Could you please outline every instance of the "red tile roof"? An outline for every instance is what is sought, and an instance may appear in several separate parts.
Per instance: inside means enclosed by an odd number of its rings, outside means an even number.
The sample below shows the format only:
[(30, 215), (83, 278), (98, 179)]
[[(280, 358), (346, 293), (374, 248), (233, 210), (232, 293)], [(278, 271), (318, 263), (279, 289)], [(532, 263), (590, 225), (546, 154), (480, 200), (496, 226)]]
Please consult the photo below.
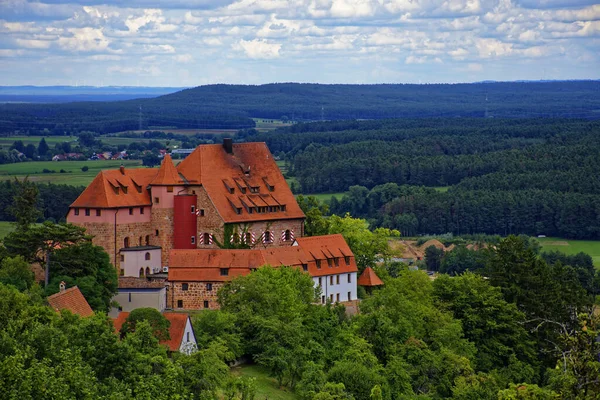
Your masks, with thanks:
[[(267, 264), (274, 267), (289, 266), (301, 268), (305, 265), (309, 274), (314, 277), (335, 274), (357, 272), (357, 267), (352, 253), (341, 235), (328, 235), (311, 238), (301, 238), (297, 240), (298, 246), (275, 247), (263, 249), (240, 250), (216, 249), (171, 250), (169, 265), (169, 281), (184, 281), (217, 282), (228, 281), (237, 276), (249, 274), (251, 270)], [(228, 268), (228, 275), (221, 275), (221, 268)], [(317, 260), (321, 262), (317, 267)]]
[[(161, 341), (160, 343), (168, 346), (170, 351), (178, 351), (181, 345), (187, 322), (189, 317), (188, 314), (178, 313), (168, 313), (166, 312), (162, 315), (170, 321), (169, 334), (171, 339)], [(115, 328), (115, 332), (119, 335), (120, 330), (130, 313), (128, 312), (120, 312), (117, 318), (113, 319), (113, 323)]]
[[(245, 143), (233, 144), (233, 153), (229, 155), (221, 145), (200, 145), (176, 167), (190, 184), (202, 184), (225, 222), (239, 222), (305, 218), (266, 144), (262, 143)], [(285, 206), (285, 211), (280, 211), (257, 213), (254, 209), (251, 215), (243, 204), (251, 208), (260, 207), (278, 207)], [(232, 204), (242, 209), (239, 215)], [(251, 191), (258, 190), (258, 194)]]
[(83, 208), (106, 208), (151, 205), (150, 195), (146, 189), (149, 185), (175, 185), (179, 184), (202, 185), (219, 213), (226, 223), (291, 219), (303, 219), (304, 215), (265, 143), (243, 143), (234, 145), (232, 154), (227, 153), (222, 145), (200, 145), (175, 168), (170, 157), (166, 155), (160, 168), (123, 169), (101, 171), (71, 206)]
[(380, 286), (384, 284), (382, 280), (377, 276), (375, 272), (371, 267), (367, 267), (363, 272), (357, 281), (358, 285), (363, 286)]
[(176, 185), (184, 183), (173, 163), (171, 158), (169, 154), (166, 154), (163, 159), (163, 161), (156, 175), (150, 183), (150, 185), (164, 186), (165, 185)]
[(87, 317), (93, 315), (93, 311), (77, 286), (75, 286), (47, 297), (47, 300), (50, 306), (57, 311), (60, 311), (65, 309), (70, 311), (73, 313), (83, 317)]
[(121, 168), (123, 169), (101, 171), (90, 184), (73, 203), (70, 207), (89, 208), (102, 208), (131, 207), (151, 204), (151, 199), (149, 194), (147, 188), (151, 181), (156, 175), (158, 170), (150, 168), (129, 169)]

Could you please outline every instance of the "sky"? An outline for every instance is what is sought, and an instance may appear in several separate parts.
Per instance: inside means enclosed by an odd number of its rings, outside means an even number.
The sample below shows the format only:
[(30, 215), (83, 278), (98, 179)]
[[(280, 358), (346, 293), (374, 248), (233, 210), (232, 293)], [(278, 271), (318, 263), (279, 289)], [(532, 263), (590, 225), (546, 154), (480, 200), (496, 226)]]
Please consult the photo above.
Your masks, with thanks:
[(599, 79), (600, 72), (600, 0), (181, 0), (159, 1), (143, 0), (0, 0), (0, 85), (27, 85), (162, 86), (188, 87), (216, 83), (257, 84), (275, 82), (360, 83), (452, 83), (488, 80)]

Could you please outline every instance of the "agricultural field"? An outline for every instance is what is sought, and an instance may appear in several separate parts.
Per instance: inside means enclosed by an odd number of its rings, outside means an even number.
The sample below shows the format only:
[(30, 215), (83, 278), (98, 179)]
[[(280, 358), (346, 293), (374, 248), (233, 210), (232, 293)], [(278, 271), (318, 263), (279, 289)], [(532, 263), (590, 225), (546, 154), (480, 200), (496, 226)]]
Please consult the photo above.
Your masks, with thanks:
[[(128, 168), (137, 168), (141, 167), (141, 160), (98, 160), (94, 161), (48, 161), (28, 162), (0, 165), (0, 179), (6, 180), (15, 177), (22, 179), (29, 175), (29, 180), (41, 183), (67, 184), (76, 186), (89, 184), (92, 180), (101, 170), (118, 168), (121, 164)], [(87, 171), (81, 171), (84, 166), (88, 167)], [(43, 173), (44, 169), (52, 172)], [(61, 170), (66, 171), (61, 174)]]
[(37, 147), (42, 138), (44, 138), (48, 146), (52, 149), (56, 144), (65, 142), (69, 142), (73, 143), (77, 142), (77, 136), (9, 136), (7, 137), (0, 137), (0, 150), (8, 150), (12, 145), (16, 141), (22, 141), (25, 146), (29, 144), (33, 144)]
[(284, 400), (296, 400), (299, 398), (292, 392), (290, 392), (288, 388), (282, 389), (278, 387), (276, 379), (270, 376), (268, 372), (263, 367), (256, 365), (243, 365), (232, 368), (231, 372), (235, 375), (255, 378), (256, 390), (255, 399)]
[(337, 193), (328, 193), (308, 194), (304, 194), (302, 195), (306, 197), (309, 196), (313, 196), (322, 202), (328, 202), (330, 201), (332, 197), (334, 197), (338, 200), (341, 200), (342, 198), (346, 193), (344, 192), (341, 192)]
[(187, 135), (191, 136), (196, 135), (203, 135), (224, 134), (228, 134), (235, 135), (238, 130), (236, 129), (173, 129), (161, 127), (150, 127), (149, 129), (130, 131), (120, 132), (113, 135), (120, 135), (124, 134), (133, 133), (139, 134), (148, 131), (161, 131), (166, 133), (170, 133), (182, 135)]
[(544, 251), (559, 251), (568, 255), (573, 255), (582, 252), (589, 254), (592, 258), (595, 266), (600, 270), (600, 241), (572, 240), (550, 237), (545, 238), (537, 238)]
[(113, 146), (126, 145), (126, 146), (132, 143), (147, 143), (151, 141), (158, 141), (166, 147), (169, 141), (169, 147), (172, 148), (176, 146), (180, 146), (182, 142), (172, 139), (136, 138), (131, 138), (112, 135), (102, 135), (97, 138), (102, 141), (102, 143)]
[(256, 124), (256, 130), (261, 131), (267, 131), (283, 127), (292, 125), (292, 122), (284, 122), (280, 120), (276, 119), (253, 118)]

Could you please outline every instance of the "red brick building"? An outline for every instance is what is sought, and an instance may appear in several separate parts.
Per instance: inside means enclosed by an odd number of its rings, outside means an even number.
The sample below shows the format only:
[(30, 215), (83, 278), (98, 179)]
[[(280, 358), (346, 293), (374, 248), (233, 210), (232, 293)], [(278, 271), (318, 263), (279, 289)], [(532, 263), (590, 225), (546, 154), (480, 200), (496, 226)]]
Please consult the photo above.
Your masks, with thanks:
[[(144, 276), (169, 271), (169, 284), (174, 285), (167, 302), (167, 308), (178, 308), (174, 294), (183, 283), (212, 285), (214, 292), (200, 295), (193, 301), (184, 301), (182, 308), (203, 308), (209, 302), (207, 307), (215, 308), (214, 293), (222, 282), (264, 264), (276, 265), (293, 265), (304, 269), (317, 279), (330, 263), (354, 276), (345, 280), (355, 288), (342, 293), (326, 294), (325, 300), (341, 302), (356, 298), (356, 266), (353, 255), (341, 236), (311, 242), (310, 238), (303, 238), (304, 216), (265, 143), (249, 143), (233, 144), (231, 139), (225, 139), (223, 145), (200, 145), (176, 167), (168, 154), (159, 168), (121, 169), (101, 171), (70, 207), (66, 221), (85, 227), (88, 233), (94, 236), (93, 242), (106, 250), (122, 276)], [(221, 268), (228, 260), (232, 263), (225, 278), (221, 275)], [(222, 247), (235, 247), (242, 244), (250, 250), (227, 250)], [(183, 276), (185, 268), (192, 269), (187, 276)], [(330, 250), (321, 248), (327, 243), (332, 246)], [(315, 266), (324, 264), (320, 273)], [(211, 254), (217, 254), (211, 261), (207, 261)], [(328, 281), (338, 282), (339, 276)], [(177, 271), (171, 272), (170, 267), (176, 267)]]

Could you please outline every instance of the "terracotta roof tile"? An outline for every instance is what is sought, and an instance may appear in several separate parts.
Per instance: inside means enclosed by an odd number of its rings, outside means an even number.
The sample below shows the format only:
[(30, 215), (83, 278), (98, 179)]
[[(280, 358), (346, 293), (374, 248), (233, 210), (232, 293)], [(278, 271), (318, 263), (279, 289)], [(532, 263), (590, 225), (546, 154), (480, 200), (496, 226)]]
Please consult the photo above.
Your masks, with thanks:
[(60, 311), (65, 309), (70, 311), (73, 313), (83, 317), (87, 317), (93, 315), (93, 311), (77, 286), (75, 286), (47, 297), (47, 300), (50, 306), (57, 311)]
[(151, 199), (149, 194), (147, 188), (151, 181), (157, 174), (158, 170), (150, 168), (126, 169), (122, 169), (101, 171), (90, 184), (82, 193), (71, 205), (71, 207), (86, 208), (102, 208), (129, 207), (147, 205), (151, 205)]
[(163, 161), (156, 175), (150, 184), (159, 186), (163, 185), (176, 185), (184, 183), (173, 163), (170, 155), (166, 154), (163, 159)]
[[(168, 313), (166, 312), (162, 314), (170, 321), (169, 333), (170, 339), (168, 340), (160, 341), (160, 344), (167, 345), (171, 351), (178, 351), (182, 341), (187, 321), (189, 317), (188, 314), (178, 313)], [(115, 328), (115, 332), (119, 335), (120, 330), (130, 313), (128, 312), (120, 312), (117, 318), (113, 319), (113, 324)]]
[[(304, 216), (265, 143), (240, 143), (233, 145), (233, 154), (228, 154), (222, 145), (200, 145), (176, 167), (178, 171), (190, 184), (202, 184), (225, 222), (238, 222), (304, 218)], [(258, 214), (254, 209), (251, 215), (244, 206), (239, 215), (232, 204), (237, 205), (241, 202), (253, 207), (285, 206), (285, 211), (262, 212)], [(258, 188), (258, 193), (253, 193), (251, 187)]]
[(367, 267), (363, 272), (357, 281), (358, 285), (363, 286), (380, 286), (384, 284), (382, 280), (377, 276), (375, 272), (371, 267)]
[[(263, 249), (240, 250), (220, 249), (203, 249), (181, 250), (173, 249), (170, 253), (169, 272), (168, 277), (169, 281), (182, 281), (219, 282), (228, 281), (237, 276), (249, 274), (252, 269), (267, 265), (274, 267), (287, 266), (302, 268), (306, 265), (308, 273), (312, 276), (320, 276), (353, 272), (357, 272), (357, 267), (352, 253), (341, 235), (329, 235), (312, 238), (301, 238), (297, 239), (298, 246), (274, 247)], [(221, 268), (228, 268), (228, 275), (221, 275)], [(330, 254), (331, 268), (323, 250)], [(307, 248), (317, 252), (321, 256), (315, 257)], [(317, 259), (323, 260), (317, 267)], [(348, 254), (347, 259), (344, 254)]]

